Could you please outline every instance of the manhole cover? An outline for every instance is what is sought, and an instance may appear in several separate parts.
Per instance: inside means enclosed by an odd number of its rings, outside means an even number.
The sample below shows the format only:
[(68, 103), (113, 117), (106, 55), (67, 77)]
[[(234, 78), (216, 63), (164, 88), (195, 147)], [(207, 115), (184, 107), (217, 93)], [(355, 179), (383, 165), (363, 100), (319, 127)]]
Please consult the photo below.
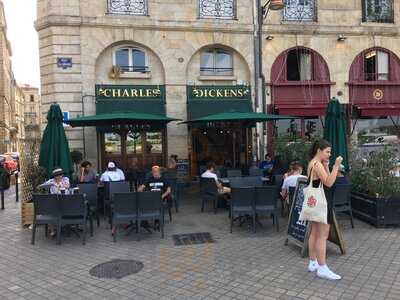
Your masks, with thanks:
[(215, 242), (209, 232), (205, 232), (201, 233), (195, 233), (183, 234), (173, 235), (173, 238), (175, 246), (185, 245), (200, 244), (209, 243), (213, 243)]
[(92, 268), (89, 272), (91, 275), (100, 278), (113, 278), (120, 279), (126, 276), (137, 273), (144, 267), (143, 263), (138, 261), (132, 260), (121, 260), (117, 259), (111, 261), (100, 264)]

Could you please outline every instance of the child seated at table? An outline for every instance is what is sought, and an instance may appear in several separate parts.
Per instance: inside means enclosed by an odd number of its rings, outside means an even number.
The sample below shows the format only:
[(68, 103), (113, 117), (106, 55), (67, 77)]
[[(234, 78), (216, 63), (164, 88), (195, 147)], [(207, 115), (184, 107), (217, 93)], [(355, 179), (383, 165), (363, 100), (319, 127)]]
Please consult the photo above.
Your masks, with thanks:
[(302, 175), (303, 169), (303, 168), (300, 163), (295, 163), (291, 164), (291, 175), (288, 176), (284, 181), (281, 190), (281, 195), (286, 201), (286, 203), (289, 203), (288, 194), (289, 196), (289, 187), (296, 187), (298, 178), (306, 178), (308, 177)]

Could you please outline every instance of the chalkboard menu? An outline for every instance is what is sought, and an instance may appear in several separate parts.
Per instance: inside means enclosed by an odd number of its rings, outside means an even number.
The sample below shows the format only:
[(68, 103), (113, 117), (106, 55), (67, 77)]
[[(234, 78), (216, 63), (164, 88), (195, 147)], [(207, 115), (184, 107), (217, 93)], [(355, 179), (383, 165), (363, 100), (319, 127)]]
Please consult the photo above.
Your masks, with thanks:
[(299, 220), (300, 212), (301, 212), (304, 199), (304, 195), (303, 190), (307, 185), (307, 178), (299, 178), (297, 184), (295, 192), (293, 196), (292, 203), (289, 216), (287, 234), (296, 242), (303, 246), (306, 239), (307, 230), (308, 222)]

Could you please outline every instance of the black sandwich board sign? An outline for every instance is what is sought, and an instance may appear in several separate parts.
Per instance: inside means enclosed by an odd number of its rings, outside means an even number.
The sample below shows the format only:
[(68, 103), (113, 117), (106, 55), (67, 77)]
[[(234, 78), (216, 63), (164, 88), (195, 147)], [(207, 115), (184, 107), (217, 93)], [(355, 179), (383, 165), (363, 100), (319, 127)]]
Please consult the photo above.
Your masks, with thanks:
[[(308, 248), (308, 240), (311, 228), (310, 222), (306, 221), (300, 221), (299, 218), (303, 203), (304, 199), (304, 195), (303, 190), (308, 184), (306, 178), (299, 178), (298, 180), (290, 209), (287, 232), (287, 238), (284, 245), (288, 245), (289, 242), (293, 242), (293, 243), (301, 248), (301, 254), (303, 257), (306, 256)], [(345, 254), (345, 249), (343, 239), (334, 213), (333, 216), (333, 223), (330, 227), (330, 231), (328, 240), (335, 244), (339, 246), (342, 254)]]

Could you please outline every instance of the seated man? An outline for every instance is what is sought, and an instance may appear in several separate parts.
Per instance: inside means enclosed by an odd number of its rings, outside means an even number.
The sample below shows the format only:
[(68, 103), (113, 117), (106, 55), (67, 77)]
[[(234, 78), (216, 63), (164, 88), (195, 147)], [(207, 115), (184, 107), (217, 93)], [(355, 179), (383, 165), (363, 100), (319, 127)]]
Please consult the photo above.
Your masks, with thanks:
[(80, 172), (78, 176), (78, 182), (81, 183), (95, 183), (97, 182), (96, 175), (92, 168), (92, 164), (88, 161), (85, 161), (81, 163), (81, 165)]
[[(169, 185), (168, 181), (161, 176), (161, 168), (158, 166), (153, 166), (150, 178), (147, 179), (143, 184), (138, 187), (138, 192), (148, 191), (155, 192), (161, 192), (161, 199), (162, 197), (164, 207), (169, 207), (171, 204), (171, 188)], [(141, 226), (146, 228), (149, 226), (147, 222), (142, 222)], [(159, 226), (159, 220), (155, 220), (155, 227)]]
[(119, 169), (117, 169), (115, 163), (113, 162), (109, 162), (107, 166), (107, 170), (101, 175), (100, 180), (101, 182), (120, 181), (124, 181), (125, 179), (124, 173)]
[(224, 187), (218, 179), (218, 177), (215, 172), (215, 165), (213, 162), (209, 162), (207, 165), (207, 169), (201, 176), (201, 178), (211, 178), (215, 179), (216, 184), (218, 189), (218, 193), (221, 194), (230, 194), (231, 190), (230, 188), (226, 187)]
[(291, 175), (286, 178), (283, 183), (281, 190), (281, 195), (285, 200), (286, 198), (286, 203), (289, 203), (288, 195), (289, 193), (289, 187), (296, 187), (298, 178), (306, 178), (308, 177), (302, 175), (303, 169), (303, 167), (298, 163), (296, 162), (291, 165)]
[(139, 192), (146, 191), (160, 191), (162, 194), (161, 198), (165, 201), (167, 201), (171, 193), (171, 189), (167, 181), (161, 175), (161, 170), (159, 166), (153, 166), (152, 169), (152, 175), (145, 182), (145, 183), (140, 186), (139, 186), (138, 190)]

